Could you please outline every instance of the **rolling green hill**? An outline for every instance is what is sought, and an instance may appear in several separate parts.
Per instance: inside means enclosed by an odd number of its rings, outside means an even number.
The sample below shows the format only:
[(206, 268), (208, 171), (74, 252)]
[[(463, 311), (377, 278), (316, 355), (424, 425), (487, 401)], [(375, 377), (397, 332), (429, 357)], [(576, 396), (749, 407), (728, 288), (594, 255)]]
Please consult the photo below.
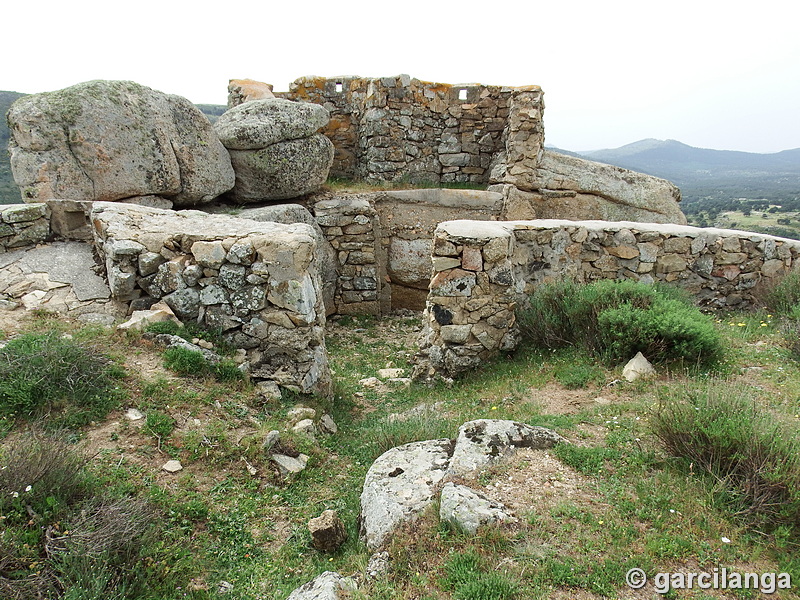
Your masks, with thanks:
[(674, 140), (647, 139), (617, 148), (581, 153), (584, 157), (668, 179), (680, 187), (686, 200), (747, 198), (752, 199), (767, 199), (777, 203), (792, 198), (800, 197), (800, 148), (765, 154), (696, 148)]
[(800, 148), (768, 154), (703, 149), (690, 146), (674, 140), (645, 139), (619, 148), (580, 153), (578, 156), (668, 179), (681, 188), (683, 199), (681, 207), (692, 225), (730, 227), (800, 239)]

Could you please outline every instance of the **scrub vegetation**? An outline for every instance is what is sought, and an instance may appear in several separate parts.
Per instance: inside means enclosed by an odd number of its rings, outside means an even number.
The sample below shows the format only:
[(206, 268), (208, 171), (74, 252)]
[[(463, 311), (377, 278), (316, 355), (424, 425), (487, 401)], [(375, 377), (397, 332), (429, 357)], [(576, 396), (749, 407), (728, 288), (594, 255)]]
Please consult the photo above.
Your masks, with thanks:
[[(647, 572), (728, 570), (789, 573), (800, 582), (800, 470), (797, 433), (800, 420), (800, 367), (789, 331), (797, 325), (797, 279), (787, 278), (754, 313), (703, 315), (670, 291), (605, 284), (592, 289), (559, 285), (531, 303), (538, 317), (520, 316), (530, 337), (523, 347), (450, 384), (363, 383), (388, 366), (411, 372), (420, 315), (410, 313), (384, 318), (337, 316), (328, 323), (327, 345), (334, 374), (334, 398), (305, 398), (286, 391), (281, 399), (261, 399), (250, 382), (216, 377), (214, 371), (191, 369), (141, 335), (89, 328), (46, 315), (0, 320), (0, 398), (4, 436), (0, 466), (0, 598), (126, 599), (279, 600), (326, 570), (357, 576), (359, 588), (351, 598), (507, 600), (632, 597), (624, 576), (634, 566)], [(477, 418), (502, 418), (551, 427), (571, 442), (549, 451), (521, 450), (515, 459), (483, 472), (473, 484), (513, 509), (517, 522), (485, 527), (472, 536), (440, 523), (435, 505), (388, 543), (390, 571), (371, 580), (362, 577), (370, 555), (358, 537), (359, 497), (366, 470), (384, 450), (411, 441), (455, 436), (460, 423)], [(349, 540), (332, 554), (314, 550), (306, 523), (326, 509), (336, 509), (348, 528)], [(312, 437), (291, 430), (288, 412), (299, 404), (333, 416), (339, 433)], [(281, 477), (263, 444), (271, 430), (280, 430), (279, 451), (309, 456), (307, 468), (294, 476)], [(621, 381), (621, 367), (636, 350), (654, 353), (658, 377), (632, 383)], [(754, 590), (694, 592), (671, 592), (671, 597), (756, 598)], [(601, 325), (642, 331), (623, 339)], [(169, 474), (160, 468), (169, 460), (180, 460), (183, 470)], [(665, 340), (654, 345), (650, 331), (662, 331)], [(196, 331), (186, 335), (213, 340), (215, 334)], [(144, 416), (134, 421), (125, 413), (133, 407)], [(777, 597), (794, 598), (797, 592), (780, 590)]]

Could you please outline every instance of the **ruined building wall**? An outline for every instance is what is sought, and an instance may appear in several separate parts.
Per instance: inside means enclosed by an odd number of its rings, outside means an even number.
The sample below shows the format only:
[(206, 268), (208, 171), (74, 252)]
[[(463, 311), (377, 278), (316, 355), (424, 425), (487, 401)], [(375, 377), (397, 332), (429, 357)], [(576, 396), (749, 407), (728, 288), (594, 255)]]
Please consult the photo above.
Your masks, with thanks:
[(277, 94), (288, 99), (312, 102), (325, 106), (331, 114), (330, 124), (321, 131), (334, 143), (335, 152), (331, 176), (372, 180), (420, 182), (457, 182), (488, 183), (493, 164), (508, 155), (514, 164), (537, 160), (542, 150), (544, 135), (542, 120), (543, 96), (539, 86), (518, 87), (431, 83), (401, 75), (396, 77), (371, 78), (349, 77), (306, 77), (295, 80), (288, 93)]
[(503, 351), (513, 350), (520, 341), (515, 312), (540, 284), (566, 278), (583, 283), (601, 279), (630, 279), (648, 284), (658, 282), (687, 289), (699, 305), (711, 308), (742, 309), (756, 305), (759, 285), (769, 287), (800, 264), (800, 241), (743, 231), (647, 223), (550, 220), (487, 222), (461, 220), (440, 223), (434, 234), (432, 257), (433, 272), (426, 306), (416, 375), (424, 379), (440, 374), (449, 377), (471, 370)]

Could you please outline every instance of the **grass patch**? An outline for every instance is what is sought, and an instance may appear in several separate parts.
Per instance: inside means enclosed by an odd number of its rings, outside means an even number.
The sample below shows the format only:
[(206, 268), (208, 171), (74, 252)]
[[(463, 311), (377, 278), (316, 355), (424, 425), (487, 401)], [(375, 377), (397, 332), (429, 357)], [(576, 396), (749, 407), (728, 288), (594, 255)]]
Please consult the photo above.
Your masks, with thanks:
[(658, 411), (651, 420), (652, 429), (670, 456), (678, 458), (685, 469), (707, 474), (717, 484), (717, 497), (737, 515), (754, 520), (761, 525), (788, 524), (795, 528), (800, 521), (800, 442), (795, 431), (789, 430), (786, 425), (757, 406), (750, 391), (710, 381), (704, 385), (696, 385), (679, 392), (671, 391), (663, 395)]
[(796, 319), (800, 319), (800, 269), (796, 269), (783, 277), (768, 293), (766, 299), (767, 308), (779, 315), (786, 316)]
[(225, 359), (212, 363), (200, 352), (181, 347), (170, 347), (164, 351), (164, 363), (165, 367), (174, 371), (179, 375), (195, 377), (201, 377), (212, 376), (221, 382), (244, 381), (244, 374), (233, 361)]
[(102, 418), (117, 405), (120, 395), (116, 384), (124, 375), (123, 369), (104, 354), (90, 346), (78, 343), (70, 337), (52, 331), (44, 333), (27, 333), (11, 340), (0, 351), (0, 414), (8, 418), (19, 417), (30, 419), (49, 414), (51, 423), (73, 427), (77, 427)]

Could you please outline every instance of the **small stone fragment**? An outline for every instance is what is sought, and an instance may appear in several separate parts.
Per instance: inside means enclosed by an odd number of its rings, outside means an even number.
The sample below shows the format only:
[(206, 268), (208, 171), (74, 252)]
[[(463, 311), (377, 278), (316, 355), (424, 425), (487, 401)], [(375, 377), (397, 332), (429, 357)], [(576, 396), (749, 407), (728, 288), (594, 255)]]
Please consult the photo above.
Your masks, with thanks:
[(140, 420), (145, 417), (142, 412), (135, 408), (130, 408), (126, 411), (125, 415), (129, 420), (134, 421)]
[(334, 551), (342, 545), (348, 538), (346, 527), (336, 511), (332, 510), (325, 510), (320, 516), (310, 520), (308, 524), (308, 528), (311, 534), (313, 546), (318, 550), (325, 552), (330, 552)]
[(314, 419), (316, 416), (316, 411), (312, 408), (299, 406), (289, 410), (287, 414), (290, 424), (294, 425), (303, 420), (310, 419)]
[(162, 469), (170, 473), (180, 472), (183, 468), (179, 460), (168, 460), (162, 467)]
[(273, 447), (277, 444), (280, 439), (280, 433), (276, 430), (271, 430), (266, 436), (262, 445), (263, 451), (267, 452), (271, 451)]
[(320, 419), (319, 424), (319, 428), (322, 433), (327, 434), (334, 434), (338, 432), (338, 428), (332, 418), (329, 414), (324, 414)]
[(316, 428), (313, 421), (310, 419), (303, 419), (294, 425), (292, 429), (296, 433), (312, 436), (316, 433)]
[(656, 374), (655, 370), (652, 365), (644, 356), (641, 352), (637, 352), (637, 354), (627, 363), (623, 369), (623, 376), (628, 382), (633, 382), (641, 378), (647, 378), (654, 377)]
[(255, 387), (257, 393), (259, 397), (267, 401), (274, 400), (280, 400), (282, 396), (277, 382), (265, 380), (257, 383)]
[(308, 455), (300, 454), (297, 458), (279, 454), (273, 454), (271, 457), (272, 461), (276, 464), (282, 476), (286, 476), (299, 473), (305, 469), (307, 465), (308, 459)]
[(378, 377), (381, 379), (386, 379), (397, 378), (402, 377), (404, 373), (404, 369), (398, 368), (386, 368), (378, 370)]

